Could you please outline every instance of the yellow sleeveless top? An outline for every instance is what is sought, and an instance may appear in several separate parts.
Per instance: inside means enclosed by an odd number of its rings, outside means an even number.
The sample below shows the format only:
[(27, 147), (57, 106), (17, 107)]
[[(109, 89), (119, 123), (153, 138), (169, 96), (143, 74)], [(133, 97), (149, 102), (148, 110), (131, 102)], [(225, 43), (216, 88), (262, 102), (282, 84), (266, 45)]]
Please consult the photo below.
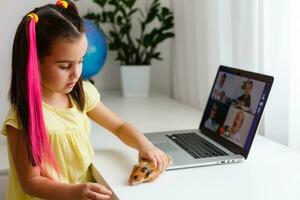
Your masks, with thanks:
[[(84, 112), (81, 112), (76, 106), (75, 100), (69, 95), (72, 104), (71, 108), (64, 109), (62, 108), (56, 108), (43, 102), (43, 111), (45, 123), (49, 136), (50, 143), (60, 170), (61, 174), (59, 181), (66, 183), (74, 183), (92, 181), (93, 179), (90, 173), (89, 168), (93, 158), (93, 150), (89, 140), (90, 128), (90, 122), (86, 113), (93, 109), (100, 101), (100, 95), (96, 88), (89, 82), (83, 81), (83, 85), (86, 103)], [(7, 195), (7, 199), (12, 200), (36, 200), (37, 198), (25, 194), (21, 188), (10, 152), (8, 147), (9, 167), (10, 165), (8, 187)], [(16, 110), (11, 108), (7, 115), (0, 134), (7, 135), (7, 125), (11, 126), (17, 129), (22, 129), (22, 125), (19, 125)], [(58, 180), (51, 169), (48, 175), (53, 179)]]

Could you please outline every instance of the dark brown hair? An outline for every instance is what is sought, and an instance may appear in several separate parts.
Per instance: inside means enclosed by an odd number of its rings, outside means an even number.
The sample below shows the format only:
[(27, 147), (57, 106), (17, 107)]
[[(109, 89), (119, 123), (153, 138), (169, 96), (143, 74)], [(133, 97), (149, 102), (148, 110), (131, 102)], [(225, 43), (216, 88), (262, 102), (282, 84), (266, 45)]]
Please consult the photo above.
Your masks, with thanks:
[(247, 84), (251, 85), (251, 89), (253, 86), (253, 81), (248, 79), (247, 81), (244, 81), (242, 86), (241, 87), (244, 91), (245, 89)]
[[(40, 61), (45, 57), (50, 55), (54, 43), (57, 39), (64, 38), (72, 41), (78, 39), (84, 32), (83, 21), (79, 14), (75, 4), (70, 1), (65, 1), (69, 4), (67, 8), (53, 4), (49, 4), (35, 9), (28, 13), (35, 13), (39, 19), (35, 26), (36, 34), (36, 44), (38, 60)], [(39, 164), (34, 161), (32, 153), (32, 144), (29, 135), (29, 119), (28, 115), (29, 111), (29, 107), (35, 105), (29, 105), (28, 96), (28, 91), (31, 89), (27, 87), (27, 82), (28, 80), (26, 75), (29, 51), (29, 42), (28, 29), (31, 18), (26, 15), (23, 18), (18, 27), (14, 39), (12, 57), (12, 75), (10, 89), (10, 99), (12, 106), (16, 109), (19, 120), (19, 123), (21, 123), (26, 134), (27, 150), (29, 159), (33, 165)], [(82, 111), (84, 110), (85, 100), (82, 82), (82, 77), (80, 77), (70, 94), (76, 101), (78, 108)]]

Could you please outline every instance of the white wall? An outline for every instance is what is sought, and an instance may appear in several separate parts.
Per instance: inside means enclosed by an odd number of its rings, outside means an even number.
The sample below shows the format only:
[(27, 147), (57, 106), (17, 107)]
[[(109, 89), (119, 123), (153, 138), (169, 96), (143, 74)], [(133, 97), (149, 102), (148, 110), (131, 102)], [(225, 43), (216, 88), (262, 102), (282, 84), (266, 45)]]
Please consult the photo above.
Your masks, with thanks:
[[(0, 122), (1, 126), (9, 107), (8, 95), (8, 91), (10, 82), (11, 74), (11, 59), (12, 45), (14, 36), (17, 26), (24, 14), (36, 6), (41, 5), (42, 1), (36, 0), (26, 1), (26, 3), (17, 3), (14, 1), (4, 0), (0, 0), (0, 25), (1, 29), (0, 34), (0, 90)], [(3, 137), (0, 137), (1, 142), (3, 142)]]
[[(292, 87), (290, 87), (291, 74), (290, 72), (291, 68), (290, 57), (291, 52), (289, 46), (289, 22), (290, 24), (289, 15), (289, 4), (284, 1), (276, 0), (277, 1), (267, 0), (264, 3), (264, 45), (265, 45), (264, 52), (264, 64), (266, 72), (274, 76), (274, 81), (266, 109), (265, 116), (265, 136), (283, 144), (288, 145), (288, 141), (292, 131), (290, 124), (291, 120), (290, 118), (291, 110), (290, 108), (294, 107), (290, 98), (292, 93), (298, 91), (291, 92)], [(300, 118), (296, 117), (297, 121)]]
[[(19, 2), (8, 0), (0, 0), (0, 25), (1, 29), (0, 34), (0, 103), (0, 125), (3, 121), (9, 106), (8, 96), (8, 92), (11, 73), (11, 55), (13, 40), (17, 26), (24, 14), (36, 7), (48, 3), (54, 3), (56, 0), (47, 1), (35, 0), (17, 1)], [(162, 44), (159, 48), (162, 52), (163, 61), (155, 62), (153, 63), (152, 72), (152, 81), (151, 86), (152, 90), (161, 93), (171, 96), (171, 49), (171, 39)], [(119, 63), (113, 60), (115, 56), (113, 53), (109, 53), (105, 64), (101, 72), (93, 78), (96, 82), (96, 86), (101, 90), (120, 89), (120, 82)], [(97, 5), (93, 4), (91, 0), (80, 0), (77, 4), (82, 15), (86, 13), (88, 9), (96, 11), (98, 10)], [(162, 0), (163, 5), (169, 5), (169, 0)], [(139, 0), (139, 4), (144, 8), (144, 1)], [(0, 138), (0, 142), (4, 140)]]

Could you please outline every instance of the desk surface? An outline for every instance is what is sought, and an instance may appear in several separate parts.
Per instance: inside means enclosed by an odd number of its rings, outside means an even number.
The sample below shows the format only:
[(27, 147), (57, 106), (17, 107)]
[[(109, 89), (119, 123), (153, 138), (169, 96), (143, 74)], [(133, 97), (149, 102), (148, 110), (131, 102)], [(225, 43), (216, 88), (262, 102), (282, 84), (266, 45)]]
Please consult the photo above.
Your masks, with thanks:
[[(299, 185), (300, 181), (300, 154), (284, 146), (258, 135), (256, 135), (251, 151), (247, 160), (241, 163), (166, 171), (156, 182), (132, 186), (127, 185), (128, 177), (133, 165), (137, 163), (137, 152), (129, 148), (118, 140), (116, 137), (97, 125), (93, 124), (92, 129), (92, 142), (95, 149), (95, 165), (108, 185), (110, 186), (118, 198), (122, 200), (127, 200), (141, 199), (145, 200), (162, 199), (247, 199), (257, 199), (261, 200), (270, 199), (298, 199), (300, 195)], [(202, 115), (199, 110), (192, 108), (160, 95), (155, 95), (147, 99), (140, 98), (124, 99), (117, 93), (102, 94), (102, 101), (112, 110), (124, 119), (132, 123), (143, 132), (162, 131), (178, 129), (186, 129), (197, 128)]]
[[(137, 163), (137, 152), (128, 147), (122, 143), (114, 136), (100, 126), (93, 124), (92, 129), (91, 141), (95, 149), (95, 165), (100, 172), (105, 181), (113, 190), (119, 199), (124, 200), (137, 200), (170, 199), (174, 200), (181, 199), (249, 199), (263, 200), (268, 199), (277, 200), (288, 199), (299, 199), (300, 195), (299, 185), (300, 181), (300, 156), (299, 152), (293, 151), (286, 147), (256, 134), (248, 159), (244, 162), (235, 164), (220, 165), (169, 171), (165, 172), (159, 179), (152, 183), (143, 184), (135, 186), (129, 186), (127, 182), (129, 174), (133, 165)], [(102, 101), (112, 110), (124, 119), (130, 122), (144, 132), (163, 131), (179, 129), (183, 129), (198, 128), (202, 114), (199, 110), (192, 108), (160, 95), (154, 95), (149, 98), (131, 98), (125, 99), (118, 93), (102, 93)], [(8, 163), (5, 145), (0, 145), (0, 173), (8, 170)]]

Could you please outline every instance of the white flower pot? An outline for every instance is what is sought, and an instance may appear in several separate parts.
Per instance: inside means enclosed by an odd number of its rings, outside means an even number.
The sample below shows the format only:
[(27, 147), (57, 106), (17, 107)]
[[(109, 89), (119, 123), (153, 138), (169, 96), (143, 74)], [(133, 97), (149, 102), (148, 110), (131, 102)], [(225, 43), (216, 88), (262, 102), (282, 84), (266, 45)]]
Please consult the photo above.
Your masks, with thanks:
[(149, 95), (150, 83), (151, 67), (148, 65), (140, 65), (142, 66), (130, 65), (131, 66), (125, 65), (127, 66), (121, 66), (121, 79), (123, 96), (126, 97), (146, 97)]

